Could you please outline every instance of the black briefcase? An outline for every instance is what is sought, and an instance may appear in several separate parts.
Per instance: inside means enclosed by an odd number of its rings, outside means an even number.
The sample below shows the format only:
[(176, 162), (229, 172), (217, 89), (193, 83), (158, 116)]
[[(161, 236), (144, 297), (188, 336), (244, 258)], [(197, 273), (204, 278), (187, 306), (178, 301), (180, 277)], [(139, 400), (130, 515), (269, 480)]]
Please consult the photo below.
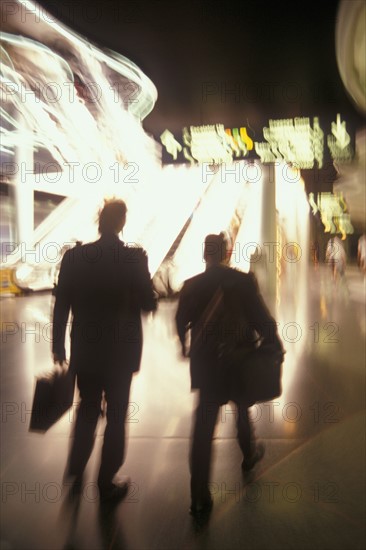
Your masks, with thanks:
[(60, 368), (54, 371), (48, 376), (37, 378), (34, 395), (30, 422), (29, 431), (45, 432), (57, 422), (67, 411), (71, 406), (73, 402), (75, 385), (75, 374), (69, 369)]
[(261, 346), (256, 349), (249, 350), (238, 350), (231, 356), (230, 369), (231, 395), (237, 400), (243, 401), (252, 404), (259, 402), (263, 402), (270, 401), (280, 396), (282, 392), (282, 369), (283, 355), (269, 347)]
[(259, 347), (247, 356), (241, 372), (243, 389), (248, 401), (253, 403), (270, 401), (278, 397), (282, 394), (282, 366), (283, 358), (279, 354), (267, 349)]

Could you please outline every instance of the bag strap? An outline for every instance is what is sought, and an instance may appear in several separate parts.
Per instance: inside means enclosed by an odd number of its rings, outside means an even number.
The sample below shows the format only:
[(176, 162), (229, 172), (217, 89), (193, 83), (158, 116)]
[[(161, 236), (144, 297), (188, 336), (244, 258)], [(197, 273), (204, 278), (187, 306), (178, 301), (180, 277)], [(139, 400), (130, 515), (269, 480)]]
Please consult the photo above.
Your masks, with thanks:
[(197, 323), (200, 329), (196, 334), (194, 340), (191, 341), (191, 350), (202, 337), (203, 329), (214, 317), (216, 313), (221, 305), (223, 301), (223, 292), (221, 284), (216, 290), (206, 307), (201, 315), (199, 322)]

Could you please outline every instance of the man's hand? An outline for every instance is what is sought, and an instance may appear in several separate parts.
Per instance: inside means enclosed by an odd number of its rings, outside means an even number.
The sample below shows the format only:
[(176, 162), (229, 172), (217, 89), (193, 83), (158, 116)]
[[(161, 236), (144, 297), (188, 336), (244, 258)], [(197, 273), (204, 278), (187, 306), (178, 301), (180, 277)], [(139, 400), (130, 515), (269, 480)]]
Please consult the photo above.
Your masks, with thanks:
[(67, 359), (63, 358), (56, 353), (53, 353), (53, 360), (55, 364), (59, 364), (62, 368)]
[(182, 344), (181, 349), (182, 356), (185, 358), (188, 358), (189, 356), (189, 352), (186, 347), (185, 344)]

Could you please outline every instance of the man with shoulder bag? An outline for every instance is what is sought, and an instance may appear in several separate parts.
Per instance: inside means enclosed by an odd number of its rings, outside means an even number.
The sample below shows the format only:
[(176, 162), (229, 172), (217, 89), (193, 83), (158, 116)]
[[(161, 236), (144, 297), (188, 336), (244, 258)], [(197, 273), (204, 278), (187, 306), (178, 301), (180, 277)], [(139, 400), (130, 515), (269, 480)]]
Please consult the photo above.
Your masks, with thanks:
[[(212, 508), (212, 500), (209, 490), (209, 482), (212, 440), (220, 406), (231, 400), (237, 405), (237, 437), (243, 456), (242, 468), (244, 472), (249, 472), (264, 455), (264, 447), (256, 443), (247, 408), (257, 401), (256, 395), (251, 395), (247, 390), (252, 384), (250, 366), (256, 363), (258, 350), (268, 350), (272, 361), (279, 369), (284, 353), (282, 345), (277, 333), (277, 326), (261, 296), (254, 275), (241, 272), (226, 266), (227, 244), (223, 234), (206, 236), (204, 248), (205, 272), (185, 281), (180, 295), (176, 318), (176, 324), (183, 355), (190, 358), (191, 387), (199, 391), (198, 405), (195, 413), (190, 458), (191, 480), (191, 514), (196, 517), (206, 516)], [(188, 352), (186, 343), (189, 330), (191, 344)]]

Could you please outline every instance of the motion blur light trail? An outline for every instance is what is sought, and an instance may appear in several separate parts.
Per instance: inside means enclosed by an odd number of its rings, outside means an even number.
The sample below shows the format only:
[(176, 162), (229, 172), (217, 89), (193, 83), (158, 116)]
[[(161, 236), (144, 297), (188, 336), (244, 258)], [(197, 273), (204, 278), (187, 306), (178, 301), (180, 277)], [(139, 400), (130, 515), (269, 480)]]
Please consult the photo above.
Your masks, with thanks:
[[(51, 242), (62, 244), (75, 237), (83, 241), (95, 238), (95, 215), (106, 194), (121, 196), (128, 202), (129, 214), (124, 236), (126, 241), (140, 243), (148, 250), (152, 275), (157, 270), (167, 251), (198, 203), (209, 183), (204, 183), (199, 167), (168, 167), (162, 170), (156, 162), (152, 162), (154, 146), (144, 147), (150, 141), (139, 124), (116, 98), (115, 89), (110, 83), (106, 69), (119, 69), (115, 54), (110, 58), (74, 34), (39, 10), (39, 22), (34, 27), (37, 31), (37, 37), (44, 39), (62, 53), (65, 59), (35, 41), (7, 34), (3, 36), (3, 44), (9, 54), (9, 60), (4, 74), (3, 89), (7, 102), (7, 112), (4, 117), (13, 131), (4, 128), (6, 153), (14, 154), (15, 147), (33, 147), (34, 151), (47, 150), (55, 174), (43, 168), (41, 174), (26, 174), (28, 183), (36, 189), (70, 196), (37, 229), (34, 242), (44, 246)], [(208, 231), (218, 231), (228, 226), (240, 192), (240, 185), (224, 184), (216, 188), (216, 194), (201, 204), (200, 213), (195, 222), (196, 232), (190, 232), (185, 241), (189, 243), (189, 253), (180, 252), (177, 267), (182, 270), (179, 280), (202, 269), (201, 247), (197, 246)], [(87, 165), (100, 172), (96, 182), (90, 182), (92, 176), (81, 169)], [(89, 95), (85, 100), (76, 90), (76, 74)], [(37, 10), (37, 5), (28, 2), (19, 4), (29, 10)], [(137, 68), (122, 57), (124, 69)], [(183, 268), (195, 249), (194, 260), (187, 263), (187, 274)], [(125, 167), (135, 169), (136, 177), (125, 172)], [(12, 110), (22, 113), (15, 118), (8, 115)], [(91, 89), (100, 93), (98, 97), (90, 98)], [(20, 255), (14, 254), (12, 260), (20, 260)], [(15, 176), (22, 178), (24, 174), (19, 171)]]
[[(69, 197), (37, 228), (32, 244), (44, 247), (51, 243), (58, 243), (60, 247), (74, 238), (84, 241), (96, 238), (95, 218), (105, 196), (120, 196), (128, 202), (129, 215), (123, 238), (128, 242), (138, 242), (148, 250), (152, 275), (156, 271), (170, 246), (191, 214), (209, 182), (203, 183), (199, 166), (189, 170), (185, 167), (161, 169), (156, 156), (156, 144), (144, 132), (140, 124), (131, 113), (142, 116), (147, 114), (156, 98), (156, 91), (153, 85), (136, 66), (114, 52), (102, 52), (47, 16), (34, 3), (19, 2), (20, 8), (34, 11), (38, 16), (38, 22), (32, 27), (36, 35), (61, 52), (65, 59), (44, 45), (29, 39), (8, 34), (3, 35), (4, 56), (8, 59), (2, 81), (6, 107), (3, 111), (3, 119), (8, 127), (2, 127), (4, 148), (2, 152), (14, 157), (16, 149), (32, 147), (36, 160), (40, 155), (39, 173), (32, 174), (32, 167), (14, 165), (16, 184), (23, 183), (23, 179), (36, 190), (58, 193)], [(134, 82), (137, 99), (128, 102), (128, 112), (122, 98), (117, 92), (126, 89), (117, 79), (122, 75), (126, 83)], [(7, 264), (21, 260), (21, 253), (17, 252), (7, 259)], [(127, 90), (131, 99), (131, 85)], [(80, 94), (80, 82), (84, 91)]]
[[(80, 167), (92, 162), (100, 167), (100, 181), (111, 178), (113, 162), (131, 162), (139, 153), (148, 139), (140, 125), (121, 103), (115, 101), (115, 94), (99, 63), (94, 59), (92, 53), (79, 52), (84, 58), (84, 64), (92, 72), (99, 96), (91, 101), (85, 101), (75, 92), (73, 72), (68, 64), (60, 57), (47, 48), (31, 40), (2, 33), (1, 42), (12, 60), (12, 67), (3, 63), (1, 82), (2, 92), (6, 107), (1, 110), (2, 118), (7, 124), (8, 128), (2, 127), (2, 148), (8, 152), (17, 147), (33, 146), (35, 153), (41, 148), (47, 150), (53, 162), (42, 169), (45, 174), (66, 169), (72, 173), (71, 166)], [(77, 178), (83, 179), (83, 171)]]
[[(130, 61), (114, 52), (104, 53), (44, 14), (44, 10), (30, 2), (16, 2), (20, 10), (33, 10), (39, 19), (33, 24), (24, 25), (24, 19), (20, 14), (13, 25), (28, 33), (32, 32), (46, 42), (50, 48), (31, 39), (3, 33), (0, 39), (8, 62), (3, 64), (1, 84), (5, 107), (0, 111), (7, 127), (2, 126), (2, 150), (13, 154), (16, 146), (32, 146), (35, 153), (40, 148), (46, 149), (54, 162), (52, 166), (48, 166), (46, 172), (65, 171), (78, 174), (74, 179), (90, 187), (90, 182), (81, 168), (92, 162), (99, 167), (98, 181), (101, 185), (112, 179), (117, 182), (127, 174), (122, 170), (125, 162), (138, 161), (140, 173), (156, 163), (154, 156), (155, 144), (143, 131), (139, 120), (150, 112), (156, 100), (157, 92), (152, 82)], [(116, 162), (121, 164), (119, 171)], [(131, 85), (134, 92), (131, 97)]]
[[(139, 205), (140, 220), (144, 220), (144, 198), (147, 194), (145, 188), (157, 179), (158, 164), (156, 144), (142, 129), (140, 120), (151, 111), (157, 96), (155, 86), (133, 63), (115, 52), (103, 52), (52, 19), (42, 8), (31, 2), (8, 2), (2, 8), (5, 23), (9, 21), (10, 28), (29, 33), (47, 43), (50, 48), (31, 39), (3, 33), (1, 38), (3, 65), (1, 81), (4, 106), (1, 111), (2, 161), (7, 176), (17, 185), (25, 183), (33, 189), (75, 197), (59, 207), (62, 212), (63, 224), (57, 212), (53, 212), (54, 226), (49, 218), (39, 227), (31, 245), (54, 240), (59, 244), (73, 236), (86, 240), (93, 231), (85, 231), (84, 213), (95, 222), (95, 215), (105, 196), (120, 196)], [(31, 149), (33, 153), (27, 164), (17, 162), (17, 150)], [(15, 254), (8, 262), (20, 260), (20, 256)], [(34, 22), (29, 23), (29, 13), (34, 13)], [(69, 224), (73, 227), (68, 231), (64, 228)], [(133, 194), (139, 197), (133, 202)], [(74, 227), (78, 219), (80, 227)]]
[[(262, 174), (259, 178), (252, 178), (252, 181), (246, 182), (246, 193), (241, 199), (241, 208), (243, 209), (242, 218), (242, 222), (239, 227), (233, 247), (231, 259), (231, 266), (240, 269), (245, 272), (250, 271), (250, 256), (255, 253), (255, 247), (263, 242), (262, 233), (262, 223), (261, 216), (257, 214), (261, 211), (261, 206), (263, 199), (263, 181)], [(254, 165), (259, 167), (259, 175), (261, 172), (260, 165)], [(252, 171), (255, 169), (249, 166)]]
[[(250, 186), (256, 187), (257, 183), (247, 183), (242, 179), (238, 181), (234, 174), (230, 172), (231, 166), (222, 165), (214, 174), (214, 179), (194, 214), (192, 222), (187, 230), (173, 259), (175, 271), (173, 278), (173, 288), (179, 289), (184, 280), (204, 270), (205, 265), (202, 259), (202, 244), (207, 234), (212, 233), (218, 233), (223, 230), (227, 230), (231, 234), (230, 225), (234, 214), (243, 204), (248, 202), (247, 189)], [(258, 204), (251, 204), (253, 210), (258, 216)], [(241, 267), (241, 265), (234, 264), (234, 267)]]
[[(245, 243), (262, 244), (262, 207), (265, 197), (260, 162), (250, 167), (245, 160), (237, 164), (233, 173), (231, 165), (224, 165), (204, 177), (203, 165), (161, 167), (161, 154), (155, 141), (144, 132), (140, 122), (152, 109), (158, 94), (153, 84), (132, 62), (113, 51), (102, 51), (51, 18), (43, 9), (31, 2), (10, 2), (14, 9), (1, 39), (3, 64), (1, 78), (3, 100), (1, 132), (2, 138), (1, 160), (8, 180), (16, 186), (25, 185), (34, 189), (67, 197), (34, 231), (31, 246), (47, 247), (55, 242), (61, 251), (64, 244), (76, 239), (86, 242), (97, 238), (96, 215), (105, 197), (122, 197), (128, 204), (128, 217), (123, 236), (125, 241), (142, 245), (148, 251), (151, 275), (155, 275), (182, 229), (186, 230), (177, 246), (171, 264), (172, 288), (178, 291), (184, 279), (203, 271), (202, 246), (205, 234), (227, 230), (232, 240), (231, 265), (244, 271), (250, 270), (250, 254), (242, 254)], [(276, 175), (278, 225), (283, 243), (291, 240), (297, 243), (303, 252), (307, 251), (307, 202), (300, 178), (283, 178), (284, 168), (277, 166)], [(298, 298), (291, 296), (291, 314), (301, 318), (306, 314), (302, 299), (305, 295), (306, 268), (303, 263), (279, 266), (277, 287), (285, 281), (288, 289), (296, 276), (298, 284)], [(6, 259), (8, 265), (22, 260), (31, 264), (34, 258), (31, 254), (24, 258), (18, 249)], [(260, 175), (250, 181), (250, 169)], [(31, 35), (32, 39), (14, 35), (10, 32)], [(34, 13), (34, 21), (30, 21), (29, 13)], [(23, 202), (18, 208), (28, 208)], [(20, 159), (25, 165), (15, 164)], [(21, 153), (31, 150), (31, 155)]]
[(308, 312), (309, 305), (308, 298), (309, 265), (308, 252), (310, 248), (309, 213), (310, 209), (306, 195), (304, 182), (300, 176), (300, 171), (283, 164), (279, 164), (275, 166), (276, 190), (276, 207), (278, 214), (278, 252), (279, 256), (277, 286), (278, 307), (277, 320), (286, 351), (283, 369), (283, 392), (278, 401), (283, 404), (290, 400), (291, 390), (291, 385), (295, 379), (296, 368), (309, 343), (306, 332), (309, 317)]

